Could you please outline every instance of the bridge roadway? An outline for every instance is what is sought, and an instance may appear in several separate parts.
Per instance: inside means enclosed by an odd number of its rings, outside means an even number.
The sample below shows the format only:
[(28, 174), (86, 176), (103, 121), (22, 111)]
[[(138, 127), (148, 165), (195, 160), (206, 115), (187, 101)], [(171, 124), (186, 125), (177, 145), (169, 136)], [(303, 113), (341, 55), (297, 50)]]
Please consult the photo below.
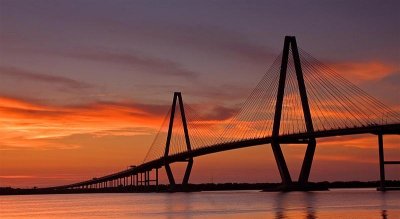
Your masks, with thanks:
[[(237, 141), (206, 146), (193, 150), (171, 155), (166, 158), (163, 157), (155, 160), (150, 161), (123, 171), (81, 182), (65, 185), (46, 188), (47, 189), (65, 189), (90, 185), (98, 183), (101, 183), (126, 177), (163, 167), (165, 163), (170, 163), (184, 161), (192, 157), (196, 157), (219, 152), (254, 146), (271, 143), (273, 137), (267, 137), (263, 138), (251, 139)], [(355, 127), (343, 129), (337, 129), (320, 131), (316, 131), (312, 134), (306, 133), (302, 133), (283, 135), (278, 138), (278, 142), (282, 144), (296, 144), (307, 143), (307, 139), (312, 138), (319, 138), (350, 135), (363, 134), (400, 134), (400, 124), (392, 124), (388, 125), (374, 125), (362, 127)]]

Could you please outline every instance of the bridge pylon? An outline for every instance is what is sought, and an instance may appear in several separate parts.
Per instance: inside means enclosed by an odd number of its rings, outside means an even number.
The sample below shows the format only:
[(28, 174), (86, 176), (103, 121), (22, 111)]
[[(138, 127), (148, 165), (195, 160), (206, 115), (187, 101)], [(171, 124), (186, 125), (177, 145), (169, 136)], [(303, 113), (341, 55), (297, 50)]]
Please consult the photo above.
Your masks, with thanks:
[[(166, 143), (165, 147), (164, 160), (164, 164), (167, 175), (170, 185), (170, 186), (174, 186), (176, 183), (172, 171), (170, 167), (169, 156), (170, 147), (171, 143), (171, 139), (173, 131), (174, 121), (176, 111), (176, 107), (177, 103), (179, 104), (180, 118), (181, 116), (183, 127), (185, 140), (187, 151), (190, 152), (191, 150), (191, 146), (188, 129), (187, 124), (182, 97), (181, 92), (174, 92), (173, 101), (171, 111), (168, 131)], [(182, 182), (182, 185), (187, 185), (189, 180), (193, 164), (193, 157), (190, 157), (182, 162), (187, 162), (187, 166), (185, 172)]]
[[(303, 114), (306, 127), (306, 132), (311, 136), (314, 131), (310, 108), (308, 101), (307, 93), (305, 84), (296, 40), (294, 36), (286, 36), (285, 38), (280, 71), (278, 89), (276, 101), (271, 144), (274, 155), (284, 187), (292, 184), (292, 180), (283, 155), (280, 145), (280, 141), (279, 132), (281, 123), (282, 111), (284, 96), (289, 55), (290, 49), (292, 52), (293, 59), (299, 91)], [(285, 143), (292, 143), (307, 142), (307, 147), (298, 181), (300, 185), (304, 185), (308, 183), (312, 163), (316, 146), (316, 141), (314, 137), (311, 137), (307, 139), (297, 139), (292, 142), (285, 141)]]

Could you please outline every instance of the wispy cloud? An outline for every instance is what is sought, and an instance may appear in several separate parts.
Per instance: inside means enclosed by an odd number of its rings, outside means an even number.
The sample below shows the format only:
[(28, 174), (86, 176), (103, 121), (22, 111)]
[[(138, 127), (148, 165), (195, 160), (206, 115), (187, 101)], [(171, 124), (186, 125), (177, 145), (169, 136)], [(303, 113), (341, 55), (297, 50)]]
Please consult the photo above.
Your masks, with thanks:
[(192, 78), (196, 77), (197, 73), (185, 67), (178, 62), (156, 57), (138, 52), (128, 52), (101, 50), (90, 50), (92, 51), (78, 52), (60, 52), (60, 56), (61, 55), (82, 60), (86, 60), (106, 63), (110, 63), (128, 66), (147, 73), (150, 74), (154, 74), (170, 76), (174, 76), (188, 78)]
[[(205, 51), (210, 54), (217, 54), (224, 57), (240, 59), (245, 62), (258, 63), (265, 63), (272, 60), (277, 54), (277, 52), (267, 46), (258, 44), (243, 34), (236, 31), (230, 30), (215, 26), (198, 25), (194, 26), (176, 25), (161, 25), (154, 23), (150, 25), (132, 24), (125, 24), (115, 21), (112, 22), (108, 21), (109, 25), (113, 25), (113, 29), (118, 34), (124, 33), (125, 35), (142, 39), (146, 41), (150, 39), (154, 42), (167, 42), (174, 45), (184, 47), (189, 47), (199, 51)], [(126, 30), (135, 30), (133, 33)]]
[(378, 97), (378, 99), (385, 103), (388, 102), (393, 108), (395, 111), (397, 107), (397, 109), (400, 113), (400, 103), (399, 99), (400, 87), (399, 88), (400, 80), (400, 71), (398, 71), (391, 74), (387, 75), (379, 80), (371, 81), (366, 82), (363, 86), (364, 87), (365, 87), (368, 92), (372, 93)]
[(228, 107), (220, 105), (215, 106), (205, 103), (201, 104), (195, 104), (191, 105), (192, 110), (195, 111), (196, 115), (198, 115), (205, 121), (214, 121), (212, 120), (219, 121), (225, 121), (231, 119), (233, 115), (237, 112), (238, 112), (239, 108), (232, 107)]
[(0, 76), (14, 79), (23, 80), (29, 80), (39, 82), (43, 82), (43, 83), (59, 85), (65, 88), (76, 89), (81, 89), (90, 88), (91, 86), (90, 84), (65, 77), (39, 73), (29, 71), (13, 67), (0, 66)]
[(26, 175), (0, 175), (0, 179), (26, 179), (33, 178), (36, 176)]

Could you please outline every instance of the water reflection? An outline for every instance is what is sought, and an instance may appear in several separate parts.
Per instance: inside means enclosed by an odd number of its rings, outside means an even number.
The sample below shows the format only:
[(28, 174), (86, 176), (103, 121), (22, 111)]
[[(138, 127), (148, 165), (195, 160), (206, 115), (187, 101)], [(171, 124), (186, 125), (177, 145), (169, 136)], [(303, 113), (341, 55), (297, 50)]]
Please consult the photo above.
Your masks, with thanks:
[(192, 213), (195, 209), (195, 206), (192, 205), (193, 197), (190, 193), (175, 193), (171, 194), (166, 194), (166, 212), (170, 212), (166, 216), (167, 219), (188, 218), (192, 218)]
[(143, 218), (177, 219), (184, 218), (236, 219), (259, 218), (286, 219), (325, 219), (348, 218), (389, 219), (400, 218), (400, 192), (395, 191), (383, 194), (372, 190), (335, 190), (328, 192), (311, 192), (269, 193), (254, 191), (237, 191), (215, 192), (185, 193), (127, 194), (87, 194), (24, 196), (0, 196), (0, 219), (29, 218), (58, 218), (63, 219), (74, 218), (78, 219), (89, 218), (118, 218), (122, 219)]
[[(204, 194), (196, 193), (184, 193), (166, 194), (164, 201), (164, 218), (172, 219), (179, 218), (197, 218), (201, 214), (205, 215), (210, 218), (223, 218), (223, 215), (229, 215), (229, 218), (263, 218), (286, 219), (297, 218), (302, 219), (335, 218), (345, 216), (360, 218), (370, 218), (370, 217), (386, 219), (390, 218), (387, 210), (391, 205), (384, 196), (379, 197), (381, 194), (375, 194), (377, 198), (373, 204), (377, 209), (362, 209), (355, 210), (346, 204), (346, 199), (342, 198), (353, 194), (341, 194), (337, 196), (333, 193), (334, 197), (329, 197), (326, 201), (325, 193), (311, 192), (295, 192), (291, 193), (263, 193), (259, 194), (264, 197), (258, 201), (252, 199), (257, 199), (258, 193), (244, 195), (228, 193), (208, 193)], [(340, 200), (334, 201), (331, 200), (337, 198)], [(329, 204), (320, 204), (328, 201)], [(360, 200), (359, 197), (354, 200)]]
[(285, 203), (287, 195), (287, 193), (278, 193), (276, 197), (276, 207), (275, 218), (278, 219), (283, 219), (288, 218), (285, 215), (285, 209), (286, 203)]
[(381, 215), (382, 219), (388, 219), (388, 214), (386, 209), (388, 208), (385, 196), (387, 194), (384, 192), (379, 194), (381, 195), (380, 196), (381, 206), (383, 210), (381, 211)]
[(309, 193), (303, 193), (305, 198), (306, 210), (306, 217), (304, 218), (311, 219), (316, 219), (317, 217), (316, 218), (315, 201), (315, 194), (311, 192)]
[[(306, 219), (329, 218), (335, 218), (344, 212), (350, 216), (354, 213), (354, 214), (358, 215), (354, 218), (362, 217), (369, 218), (375, 214), (376, 218), (386, 219), (391, 218), (387, 209), (393, 208), (393, 201), (391, 198), (389, 204), (385, 194), (374, 194), (378, 197), (375, 202), (372, 202), (369, 210), (355, 210), (352, 208), (348, 208), (344, 202), (334, 202), (331, 209), (324, 207), (322, 208), (323, 215), (317, 215), (317, 209), (322, 207), (320, 201), (327, 201), (325, 200), (318, 200), (318, 197), (321, 197), (321, 194), (313, 192), (300, 192), (298, 193), (277, 193), (274, 200), (276, 204), (275, 208), (274, 217), (276, 219), (304, 218)], [(390, 214), (399, 215), (391, 210)], [(377, 211), (373, 211), (374, 208), (378, 208)]]
[[(315, 198), (313, 193), (298, 193), (298, 195), (297, 196), (289, 195), (289, 193), (277, 193), (276, 198), (276, 204), (275, 219), (285, 219), (289, 218), (287, 214), (290, 212), (293, 212), (293, 209), (290, 209), (290, 204), (294, 201), (299, 201), (302, 203), (303, 207), (301, 208), (299, 213), (304, 212), (304, 218), (307, 219), (315, 219), (317, 218), (316, 213), (315, 206), (314, 208)], [(293, 200), (293, 198), (297, 198), (299, 200)], [(301, 215), (297, 215), (296, 217), (300, 216)]]

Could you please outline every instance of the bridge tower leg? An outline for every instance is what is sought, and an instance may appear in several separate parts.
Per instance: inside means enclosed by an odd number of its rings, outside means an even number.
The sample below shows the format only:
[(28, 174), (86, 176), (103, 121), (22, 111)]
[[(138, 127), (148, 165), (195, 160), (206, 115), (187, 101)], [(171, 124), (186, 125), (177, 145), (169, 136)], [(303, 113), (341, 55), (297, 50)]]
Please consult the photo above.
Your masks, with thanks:
[[(313, 124), (308, 100), (306, 88), (303, 75), (297, 44), (295, 37), (292, 37), (292, 51), (293, 55), (296, 74), (301, 101), (302, 105), (303, 113), (306, 125), (307, 133), (311, 136), (314, 132)], [(304, 184), (308, 183), (308, 181), (311, 169), (313, 159), (316, 147), (316, 140), (314, 137), (309, 137), (305, 155), (299, 177), (299, 183)]]
[(316, 141), (312, 134), (314, 131), (307, 95), (300, 59), (295, 37), (291, 36), (286, 36), (285, 39), (282, 58), (279, 81), (275, 111), (272, 135), (272, 142), (271, 144), (281, 177), (283, 185), (287, 186), (293, 183), (283, 155), (279, 142), (279, 134), (281, 119), (286, 79), (288, 61), (290, 48), (291, 48), (293, 57), (300, 96), (307, 132), (310, 136), (308, 140), (308, 143), (299, 178), (299, 184), (306, 184), (308, 181), (316, 145)]
[[(178, 101), (180, 109), (180, 110), (183, 126), (186, 144), (188, 152), (192, 151), (191, 150), (191, 146), (187, 124), (184, 108), (181, 92), (175, 92), (174, 94), (171, 112), (168, 132), (165, 150), (164, 157), (164, 159), (165, 163), (164, 163), (169, 182), (172, 187), (176, 184), (172, 171), (170, 167), (170, 163), (168, 158), (171, 139), (174, 120), (176, 105)], [(182, 182), (183, 185), (187, 185), (188, 183), (192, 168), (193, 164), (193, 159), (192, 157), (187, 160), (184, 160), (188, 163), (185, 172)]]

